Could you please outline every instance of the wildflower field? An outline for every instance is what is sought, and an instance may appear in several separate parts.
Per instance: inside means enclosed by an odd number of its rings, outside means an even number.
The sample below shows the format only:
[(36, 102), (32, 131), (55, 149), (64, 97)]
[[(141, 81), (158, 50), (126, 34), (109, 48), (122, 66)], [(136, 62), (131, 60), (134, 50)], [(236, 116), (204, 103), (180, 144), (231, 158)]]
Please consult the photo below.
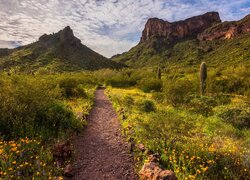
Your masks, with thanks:
[[(174, 108), (170, 105), (166, 103), (159, 103), (154, 98), (154, 93), (145, 93), (137, 89), (125, 89), (109, 88), (107, 93), (112, 101), (115, 108), (120, 115), (121, 120), (124, 130), (123, 130), (129, 141), (133, 141), (136, 145), (142, 143), (149, 151), (160, 154), (160, 162), (163, 167), (174, 171), (179, 179), (235, 179), (248, 178), (250, 173), (249, 168), (249, 160), (250, 156), (249, 145), (249, 130), (236, 128), (232, 125), (225, 122), (214, 113), (214, 115), (207, 116), (191, 111), (185, 107), (178, 108)], [(147, 152), (143, 153), (139, 151), (135, 154), (138, 161), (138, 168), (140, 168), (143, 162), (147, 161)]]
[(145, 153), (135, 148), (133, 153), (137, 162), (137, 167), (138, 172), (146, 161), (149, 153), (159, 154), (161, 167), (174, 171), (178, 179), (249, 179), (250, 169), (250, 103), (250, 75), (247, 67), (239, 65), (234, 68), (212, 68), (208, 69), (207, 87), (205, 95), (200, 95), (200, 88), (199, 73), (196, 68), (173, 66), (162, 71), (160, 78), (155, 67), (151, 68), (112, 70), (107, 69), (92, 72), (24, 75), (10, 75), (3, 74), (0, 78), (0, 137), (0, 179), (58, 179), (63, 178), (63, 170), (56, 162), (53, 157), (52, 148), (55, 143), (68, 139), (74, 134), (82, 131), (87, 123), (86, 118), (92, 107), (96, 86), (106, 86), (106, 92), (119, 116), (123, 128), (122, 131), (128, 142), (136, 145), (143, 144), (146, 148)]
[(107, 94), (112, 102), (114, 107), (119, 115), (123, 126), (123, 131), (126, 136), (128, 141), (137, 145), (142, 144), (146, 147), (147, 151), (143, 152), (138, 151), (135, 156), (138, 161), (138, 171), (146, 160), (148, 152), (159, 154), (161, 165), (165, 168), (174, 171), (179, 179), (246, 179), (250, 178), (250, 129), (249, 78), (250, 74), (246, 67), (240, 65), (234, 68), (210, 68), (208, 72), (206, 95), (200, 95), (199, 84), (199, 72), (194, 68), (174, 66), (165, 70), (161, 75), (161, 80), (157, 76), (157, 71), (153, 69), (146, 69), (131, 71), (124, 71), (122, 77), (114, 76), (106, 84), (111, 86), (107, 89)]

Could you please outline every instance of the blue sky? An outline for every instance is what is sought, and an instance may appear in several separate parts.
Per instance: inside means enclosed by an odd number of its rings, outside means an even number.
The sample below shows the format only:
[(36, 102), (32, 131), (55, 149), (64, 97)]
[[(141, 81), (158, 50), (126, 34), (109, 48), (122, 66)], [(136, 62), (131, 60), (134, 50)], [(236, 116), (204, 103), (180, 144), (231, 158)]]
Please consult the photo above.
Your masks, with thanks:
[(237, 20), (243, 18), (245, 15), (250, 14), (250, 0), (0, 0), (0, 48), (7, 47), (11, 48), (37, 41), (40, 36), (45, 33), (49, 34), (58, 31), (68, 25), (73, 29), (74, 33), (84, 44), (103, 55), (109, 57), (115, 54), (124, 52), (128, 50), (139, 42), (141, 33), (148, 18), (153, 17), (157, 17), (171, 22), (184, 19), (196, 15), (202, 14), (209, 11), (219, 11), (222, 20)]

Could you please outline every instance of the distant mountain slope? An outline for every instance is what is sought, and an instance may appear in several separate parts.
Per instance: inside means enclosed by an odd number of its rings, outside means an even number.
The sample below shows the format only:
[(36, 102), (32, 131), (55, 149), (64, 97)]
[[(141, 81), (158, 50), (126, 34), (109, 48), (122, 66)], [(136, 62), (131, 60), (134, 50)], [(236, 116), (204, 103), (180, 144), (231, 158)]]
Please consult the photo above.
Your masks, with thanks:
[(35, 71), (41, 69), (45, 69), (53, 71), (66, 71), (89, 70), (94, 70), (104, 68), (120, 68), (124, 66), (119, 63), (109, 60), (103, 56), (95, 52), (86, 46), (82, 44), (80, 40), (74, 36), (72, 29), (69, 27), (67, 27), (57, 33), (49, 35), (45, 34), (39, 38), (37, 42), (21, 47), (12, 50), (6, 49), (0, 49), (0, 68), (8, 70), (13, 69), (17, 71)]
[(250, 58), (250, 20), (249, 15), (240, 21), (226, 22), (221, 22), (218, 13), (214, 12), (210, 12), (200, 16), (198, 16), (182, 21), (171, 23), (154, 18), (148, 20), (143, 31), (140, 43), (128, 51), (120, 55), (113, 56), (112, 61), (121, 62), (133, 67), (150, 66), (160, 64), (171, 64), (194, 65), (202, 61), (206, 61), (216, 65), (225, 62), (228, 64), (240, 63), (240, 62), (249, 64)]

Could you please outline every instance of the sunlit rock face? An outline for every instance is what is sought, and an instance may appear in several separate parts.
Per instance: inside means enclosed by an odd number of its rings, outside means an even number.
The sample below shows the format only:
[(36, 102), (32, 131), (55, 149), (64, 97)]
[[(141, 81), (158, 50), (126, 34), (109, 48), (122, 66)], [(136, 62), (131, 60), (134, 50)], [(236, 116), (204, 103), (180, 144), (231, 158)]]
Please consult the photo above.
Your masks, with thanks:
[(200, 33), (204, 31), (206, 29), (216, 24), (221, 22), (221, 20), (218, 12), (209, 12), (207, 13), (202, 15), (189, 18), (185, 20), (171, 23), (157, 18), (150, 18), (147, 22), (143, 31), (140, 43), (144, 42), (154, 37), (162, 37), (166, 38), (170, 40), (174, 40), (184, 38), (190, 36), (196, 36)]

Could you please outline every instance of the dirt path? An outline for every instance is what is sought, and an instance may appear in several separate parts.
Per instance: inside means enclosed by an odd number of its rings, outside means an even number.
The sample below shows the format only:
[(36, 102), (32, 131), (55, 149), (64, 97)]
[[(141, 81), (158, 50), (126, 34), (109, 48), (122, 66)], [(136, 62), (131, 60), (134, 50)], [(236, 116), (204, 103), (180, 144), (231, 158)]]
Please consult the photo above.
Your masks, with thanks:
[(95, 94), (95, 103), (91, 112), (88, 118), (88, 124), (83, 134), (76, 139), (74, 143), (76, 148), (76, 162), (74, 166), (76, 166), (76, 173), (73, 179), (84, 180), (116, 180), (139, 179), (134, 171), (134, 167), (133, 158), (128, 152), (127, 144), (124, 140), (121, 134), (121, 126), (117, 117), (116, 113), (113, 108), (111, 103), (106, 96), (103, 89), (98, 89)]

